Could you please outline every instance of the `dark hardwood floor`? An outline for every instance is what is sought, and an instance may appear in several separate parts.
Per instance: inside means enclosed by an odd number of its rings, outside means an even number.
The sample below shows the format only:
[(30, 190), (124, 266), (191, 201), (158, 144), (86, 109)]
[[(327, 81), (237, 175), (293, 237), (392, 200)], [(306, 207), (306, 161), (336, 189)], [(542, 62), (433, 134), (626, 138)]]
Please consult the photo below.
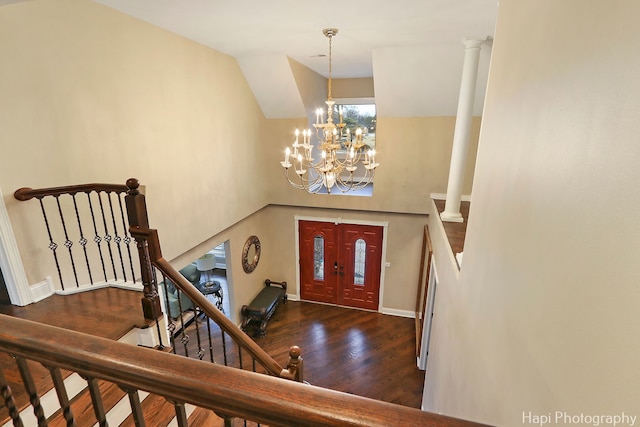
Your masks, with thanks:
[[(289, 301), (289, 304), (281, 304), (269, 323), (266, 337), (253, 339), (283, 366), (287, 364), (289, 346), (298, 345), (303, 351), (305, 379), (314, 385), (420, 409), (425, 372), (416, 369), (414, 320), (377, 313), (302, 302)], [(143, 324), (140, 301), (141, 293), (112, 288), (66, 296), (56, 295), (26, 307), (0, 305), (0, 313), (6, 314), (108, 338), (117, 339), (134, 325)], [(12, 387), (18, 406), (26, 405), (27, 396), (21, 386), (14, 362), (8, 355), (1, 354), (0, 365)], [(48, 371), (41, 366), (34, 366), (34, 376), (39, 389), (44, 390), (49, 382)], [(7, 418), (6, 408), (0, 404), (0, 420)], [(198, 327), (207, 329), (206, 322), (200, 320)], [(216, 363), (222, 363), (222, 356), (217, 356)], [(245, 369), (251, 369), (250, 363), (245, 362)]]
[[(42, 301), (23, 307), (0, 304), (0, 313), (33, 321), (115, 340), (120, 338), (135, 326), (141, 326), (145, 324), (141, 306), (141, 292), (112, 288), (105, 288), (94, 291), (65, 296), (53, 295)], [(24, 407), (28, 402), (28, 397), (24, 389), (14, 360), (7, 353), (0, 352), (0, 367), (3, 371), (11, 388), (18, 407)], [(29, 362), (37, 389), (41, 393), (45, 392), (52, 387), (51, 378), (48, 370), (41, 365), (33, 362)], [(7, 409), (4, 404), (0, 404), (0, 421), (8, 417)]]
[[(372, 312), (305, 302), (290, 301), (280, 305), (268, 324), (266, 337), (256, 337), (257, 328), (247, 330), (256, 342), (281, 365), (287, 364), (289, 348), (294, 345), (301, 347), (304, 364), (304, 379), (313, 385), (420, 409), (424, 382), (424, 372), (416, 367), (414, 320)], [(214, 348), (213, 352), (216, 363), (224, 364), (220, 333), (216, 325), (209, 325), (201, 317), (185, 329), (189, 336), (187, 348), (189, 355), (193, 357), (198, 351), (198, 342), (203, 342), (203, 348), (207, 347), (202, 338), (196, 339), (196, 326), (200, 332), (200, 337), (206, 337), (210, 327)], [(227, 366), (239, 367), (237, 352), (227, 335)], [(181, 334), (176, 339), (176, 353), (185, 354)], [(248, 356), (244, 356), (243, 369), (252, 369)], [(209, 361), (210, 357), (207, 351), (203, 359)], [(258, 365), (257, 372), (264, 371)]]
[(146, 322), (143, 316), (141, 302), (142, 294), (136, 291), (113, 288), (104, 288), (93, 291), (64, 296), (60, 295), (53, 295), (42, 301), (23, 307), (0, 304), (0, 313), (33, 321), (115, 340), (120, 338), (135, 326), (144, 326)]
[[(470, 202), (462, 201), (460, 207), (460, 212), (462, 215), (464, 221), (462, 223), (450, 222), (442, 222), (453, 253), (455, 254), (463, 252), (470, 206)], [(435, 204), (439, 214), (445, 211), (445, 200), (438, 200), (434, 199)]]
[(280, 363), (287, 363), (289, 346), (296, 345), (301, 347), (304, 364), (305, 379), (314, 385), (420, 409), (424, 382), (424, 371), (420, 371), (416, 365), (414, 319), (406, 318), (365, 311), (311, 303), (291, 301), (280, 306), (268, 324), (266, 337), (254, 338), (256, 342)]

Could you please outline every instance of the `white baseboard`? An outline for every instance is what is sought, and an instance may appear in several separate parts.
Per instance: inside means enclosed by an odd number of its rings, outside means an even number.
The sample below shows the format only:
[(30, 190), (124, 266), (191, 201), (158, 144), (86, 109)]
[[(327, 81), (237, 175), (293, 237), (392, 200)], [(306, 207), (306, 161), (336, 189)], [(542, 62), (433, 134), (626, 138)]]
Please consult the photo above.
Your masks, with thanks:
[(42, 300), (54, 294), (53, 283), (51, 277), (47, 276), (44, 281), (34, 284), (29, 287), (33, 300), (33, 302), (37, 302)]
[[(446, 200), (446, 193), (431, 193), (430, 196), (432, 199), (439, 200)], [(461, 195), (461, 201), (470, 202), (471, 200), (471, 195)]]
[(70, 295), (109, 287), (113, 287), (128, 290), (142, 291), (143, 287), (141, 283), (137, 283), (121, 281), (116, 281), (114, 282), (98, 282), (93, 284), (83, 285), (79, 287), (72, 288), (63, 290), (56, 290), (55, 293), (61, 295)]
[(402, 317), (411, 318), (415, 318), (415, 314), (413, 311), (407, 310), (403, 310), (388, 308), (383, 307), (380, 309), (380, 313)]

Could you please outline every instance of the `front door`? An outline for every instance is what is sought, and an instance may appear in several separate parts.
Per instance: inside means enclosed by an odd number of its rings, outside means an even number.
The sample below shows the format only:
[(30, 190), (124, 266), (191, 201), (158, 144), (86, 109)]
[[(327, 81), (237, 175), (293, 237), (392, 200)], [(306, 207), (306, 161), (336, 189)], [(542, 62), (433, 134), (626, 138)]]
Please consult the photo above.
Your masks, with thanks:
[(328, 222), (308, 221), (300, 221), (299, 225), (301, 298), (307, 300), (373, 310), (378, 310), (382, 251), (382, 227), (376, 226), (349, 224), (336, 224)]

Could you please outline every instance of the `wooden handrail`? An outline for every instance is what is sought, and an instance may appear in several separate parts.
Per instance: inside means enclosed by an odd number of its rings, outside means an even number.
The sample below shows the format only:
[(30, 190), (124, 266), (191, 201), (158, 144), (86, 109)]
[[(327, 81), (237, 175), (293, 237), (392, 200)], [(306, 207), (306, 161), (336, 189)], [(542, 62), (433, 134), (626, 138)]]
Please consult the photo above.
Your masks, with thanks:
[(65, 194), (89, 193), (93, 191), (100, 192), (100, 191), (109, 193), (113, 192), (118, 193), (125, 193), (130, 189), (125, 185), (92, 183), (90, 184), (86, 184), (36, 189), (25, 187), (19, 189), (14, 192), (14, 197), (20, 201), (26, 201), (35, 198), (41, 198), (47, 196), (59, 196)]
[(218, 324), (225, 333), (229, 335), (245, 350), (262, 365), (272, 375), (290, 378), (288, 372), (260, 347), (243, 332), (228, 318), (192, 284), (178, 272), (163, 258), (152, 262), (154, 265), (179, 288), (211, 319)]
[(142, 390), (163, 396), (173, 401), (188, 403), (215, 411), (220, 414), (242, 418), (271, 425), (290, 426), (298, 425), (315, 426), (445, 426), (459, 427), (478, 425), (474, 423), (429, 413), (414, 409), (277, 378), (182, 357), (17, 318), (0, 315), (3, 327), (0, 331), (0, 349), (10, 354), (39, 362), (43, 364), (76, 372), (85, 377), (97, 378), (112, 382), (126, 388)]
[(131, 234), (136, 240), (141, 239), (146, 241), (151, 263), (192, 301), (204, 311), (207, 316), (218, 324), (220, 328), (253, 357), (272, 375), (294, 380), (295, 374), (284, 368), (244, 333), (229, 319), (190, 282), (163, 258), (162, 255), (156, 230), (130, 227)]

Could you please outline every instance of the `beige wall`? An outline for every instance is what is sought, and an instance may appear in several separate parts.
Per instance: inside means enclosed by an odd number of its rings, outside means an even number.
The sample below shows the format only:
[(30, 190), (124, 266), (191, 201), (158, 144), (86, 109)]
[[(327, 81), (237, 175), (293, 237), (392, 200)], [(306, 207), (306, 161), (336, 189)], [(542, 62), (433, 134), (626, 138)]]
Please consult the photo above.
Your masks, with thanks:
[(640, 298), (640, 234), (637, 215), (640, 210), (640, 147), (638, 143), (640, 99), (640, 57), (637, 18), (640, 14), (640, 3), (634, 0), (603, 2), (596, 0), (501, 0), (496, 31), (463, 263), (458, 281), (448, 279), (439, 284), (424, 403), (425, 409), (496, 425), (523, 425), (523, 412), (544, 415), (561, 411), (574, 415), (640, 415), (640, 401), (638, 392), (640, 339), (638, 302)]
[(22, 186), (43, 187), (90, 182), (123, 182), (134, 175), (146, 186), (151, 224), (161, 230), (165, 255), (171, 259), (264, 206), (267, 202), (262, 167), (259, 146), (264, 143), (265, 122), (235, 60), (230, 57), (89, 1), (56, 0), (18, 3), (0, 8), (0, 121), (0, 181), (30, 282), (38, 282), (53, 271), (46, 246), (37, 202), (19, 203), (12, 198), (12, 191)]
[[(312, 195), (292, 190), (284, 177), (280, 163), (288, 138), (280, 143), (282, 148), (267, 154), (270, 186), (270, 202), (277, 204), (308, 206), (320, 206), (341, 209), (346, 209), (412, 213), (427, 213), (428, 202), (430, 193), (446, 193), (448, 174), (455, 121), (454, 117), (429, 117), (401, 118), (379, 117), (376, 139), (377, 149), (381, 164), (376, 172), (373, 197)], [(474, 163), (481, 118), (474, 118), (472, 128), (470, 145), (463, 194), (471, 194)], [(287, 122), (277, 121), (278, 131), (286, 132)], [(288, 129), (295, 129), (294, 120)]]
[[(90, 1), (53, 0), (15, 4), (0, 8), (0, 135), (0, 181), (30, 284), (56, 275), (37, 202), (19, 203), (11, 195), (20, 186), (43, 187), (92, 182), (124, 183), (128, 177), (137, 177), (145, 185), (151, 225), (159, 230), (164, 256), (179, 268), (226, 239), (232, 240), (231, 272), (235, 283), (234, 314), (257, 293), (264, 278), (283, 279), (295, 284), (295, 267), (293, 215), (352, 218), (358, 220), (389, 221), (386, 274), (382, 307), (402, 312), (413, 310), (420, 242), (430, 192), (445, 192), (454, 123), (454, 118), (379, 118), (378, 145), (382, 164), (377, 175), (373, 197), (309, 195), (289, 188), (279, 164), (284, 149), (293, 139), (292, 129), (305, 127), (307, 119), (265, 120), (234, 59)], [(326, 98), (326, 79), (291, 60), (301, 95), (311, 114)], [(253, 275), (245, 275), (238, 264), (243, 241), (253, 233), (261, 237), (264, 245), (263, 259)], [(474, 140), (479, 128), (479, 119), (474, 124)], [(469, 180), (474, 169), (470, 160)]]
[(332, 98), (373, 98), (375, 95), (373, 78), (354, 78), (332, 79)]
[[(271, 249), (269, 239), (265, 238), (265, 230), (269, 230), (272, 226), (268, 208), (264, 208), (208, 239), (197, 246), (171, 261), (172, 265), (178, 269), (190, 263), (222, 243), (229, 241), (230, 251), (227, 255), (228, 259), (227, 268), (227, 278), (231, 287), (231, 294), (224, 297), (230, 299), (231, 319), (237, 323), (241, 322), (240, 310), (241, 306), (250, 302), (257, 294), (264, 285), (264, 280), (269, 278), (275, 281), (286, 280), (272, 274), (273, 268), (270, 255)], [(243, 249), (246, 239), (255, 234), (261, 241), (261, 257), (255, 270), (249, 274), (244, 272), (241, 261)], [(162, 242), (163, 236), (159, 235)]]
[[(416, 296), (423, 228), (428, 218), (424, 215), (389, 214), (383, 213), (293, 207), (271, 205), (242, 220), (172, 261), (173, 266), (180, 268), (196, 259), (219, 244), (229, 240), (231, 247), (231, 263), (227, 265), (228, 273), (233, 284), (233, 300), (231, 306), (234, 320), (238, 320), (241, 306), (250, 302), (262, 287), (265, 279), (288, 282), (288, 294), (294, 299), (300, 298), (296, 273), (296, 216), (321, 220), (362, 221), (373, 223), (388, 223), (386, 239), (386, 258), (383, 262), (389, 262), (391, 266), (384, 268), (383, 292), (380, 303), (381, 311), (401, 315), (411, 315), (414, 309)], [(255, 271), (249, 274), (243, 271), (240, 263), (242, 250), (245, 240), (252, 235), (257, 235), (261, 243), (261, 258)]]
[(274, 249), (266, 253), (268, 263), (272, 266), (273, 277), (281, 276), (294, 286), (290, 293), (295, 295), (296, 267), (295, 247), (297, 239), (294, 216), (344, 221), (388, 222), (387, 249), (385, 261), (391, 263), (390, 267), (384, 268), (384, 293), (381, 299), (381, 308), (410, 312), (414, 310), (416, 289), (418, 276), (422, 231), (426, 222), (426, 215), (410, 215), (309, 208), (278, 206), (270, 206), (267, 210), (271, 227), (264, 229), (268, 244)]
[(326, 108), (325, 102), (327, 98), (327, 79), (309, 68), (290, 58), (289, 63), (301, 98), (306, 110), (308, 123), (303, 127), (309, 127), (315, 122), (316, 112), (317, 108)]

